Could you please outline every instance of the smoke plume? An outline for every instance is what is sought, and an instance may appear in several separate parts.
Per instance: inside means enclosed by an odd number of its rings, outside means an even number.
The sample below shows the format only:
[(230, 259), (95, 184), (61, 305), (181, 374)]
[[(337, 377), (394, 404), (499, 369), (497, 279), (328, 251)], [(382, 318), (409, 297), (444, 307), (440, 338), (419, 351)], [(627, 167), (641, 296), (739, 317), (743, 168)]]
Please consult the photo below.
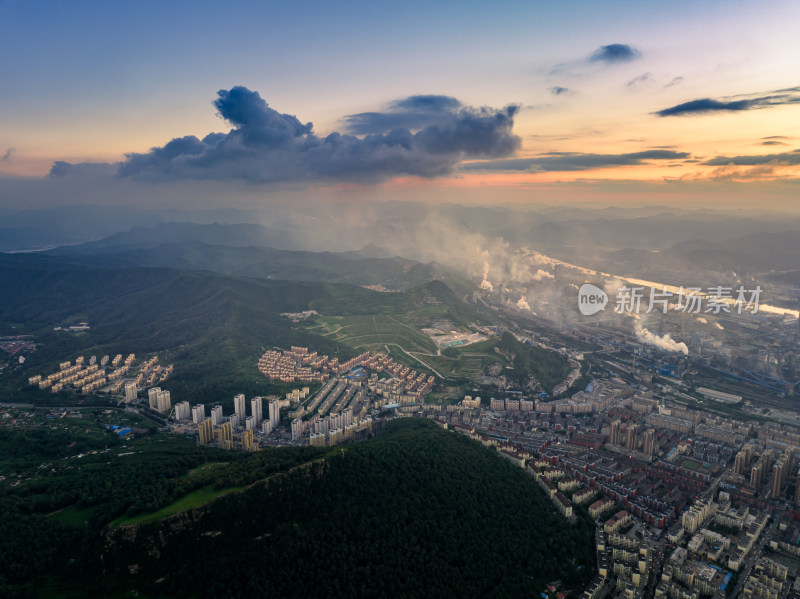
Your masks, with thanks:
[(688, 348), (684, 342), (676, 342), (668, 333), (661, 336), (656, 335), (637, 322), (634, 329), (637, 339), (643, 343), (655, 346), (670, 352), (680, 352), (688, 356)]

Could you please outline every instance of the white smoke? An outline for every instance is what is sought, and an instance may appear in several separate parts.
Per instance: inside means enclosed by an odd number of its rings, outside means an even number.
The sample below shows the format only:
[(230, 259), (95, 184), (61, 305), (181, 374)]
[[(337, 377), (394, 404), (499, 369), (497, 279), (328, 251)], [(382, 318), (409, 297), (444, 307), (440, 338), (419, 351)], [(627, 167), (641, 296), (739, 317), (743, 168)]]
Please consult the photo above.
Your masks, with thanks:
[(490, 268), (488, 261), (484, 261), (483, 279), (480, 284), (480, 288), (486, 290), (490, 291), (490, 292), (494, 290), (492, 283), (488, 279), (489, 268)]
[(606, 282), (604, 285), (604, 290), (610, 297), (617, 296), (620, 288), (626, 286), (626, 282), (620, 279), (615, 278)]
[(536, 273), (532, 275), (531, 280), (537, 281), (541, 281), (545, 279), (551, 279), (551, 280), (555, 278), (553, 274), (547, 271), (542, 269), (538, 269)]
[(696, 320), (701, 323), (706, 324), (708, 323), (707, 319), (703, 317), (697, 317)]
[(724, 327), (720, 324), (717, 322), (715, 322), (714, 325), (717, 329), (722, 330), (724, 330)]
[(525, 298), (526, 297), (521, 297), (518, 301), (516, 305), (521, 310), (526, 310), (530, 311), (530, 307)]
[[(533, 259), (535, 263), (552, 267), (555, 267), (559, 262), (539, 252), (534, 251), (529, 253)], [(528, 248), (522, 248), (526, 250)]]
[(688, 348), (684, 342), (677, 343), (668, 333), (662, 336), (658, 336), (642, 326), (637, 322), (635, 326), (635, 332), (637, 339), (643, 343), (655, 346), (668, 351), (680, 352), (688, 356)]

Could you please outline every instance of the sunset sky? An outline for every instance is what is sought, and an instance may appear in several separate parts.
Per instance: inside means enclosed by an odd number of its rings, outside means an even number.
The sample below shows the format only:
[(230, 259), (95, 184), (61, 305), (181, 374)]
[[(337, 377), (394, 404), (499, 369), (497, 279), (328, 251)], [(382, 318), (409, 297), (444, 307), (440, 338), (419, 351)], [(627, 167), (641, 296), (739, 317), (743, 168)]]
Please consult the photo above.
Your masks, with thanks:
[(148, 196), (181, 183), (245, 189), (249, 199), (300, 190), (326, 195), (343, 189), (358, 196), (435, 200), (559, 202), (595, 198), (611, 203), (623, 197), (630, 201), (791, 208), (800, 185), (800, 2), (595, 1), (583, 2), (229, 2), (29, 2), (0, 0), (0, 108), (0, 201), (22, 202), (28, 194), (42, 201), (61, 190), (59, 201), (91, 184), (146, 188)]

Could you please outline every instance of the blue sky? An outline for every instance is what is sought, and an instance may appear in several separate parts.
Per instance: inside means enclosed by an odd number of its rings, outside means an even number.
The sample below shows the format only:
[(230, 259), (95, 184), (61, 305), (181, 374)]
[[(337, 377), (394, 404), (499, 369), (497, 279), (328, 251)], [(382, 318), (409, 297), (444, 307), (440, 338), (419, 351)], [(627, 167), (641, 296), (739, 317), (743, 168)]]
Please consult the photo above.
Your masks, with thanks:
[[(55, 161), (121, 163), (127, 153), (145, 153), (176, 138), (228, 132), (232, 126), (211, 107), (218, 91), (243, 86), (258, 93), (276, 111), (313, 124), (316, 137), (346, 131), (347, 115), (390, 111), (393, 102), (415, 95), (436, 94), (456, 98), (467, 108), (517, 106), (513, 132), (521, 141), (507, 156), (465, 154), (455, 157), (451, 168), (420, 179), (411, 168), (364, 181), (364, 185), (392, 185), (431, 190), (483, 187), (518, 190), (597, 184), (598, 192), (626, 181), (651, 190), (667, 184), (770, 189), (782, 195), (799, 176), (791, 153), (800, 146), (800, 109), (791, 90), (778, 102), (747, 104), (754, 98), (773, 98), (800, 85), (797, 72), (799, 3), (784, 1), (761, 5), (750, 2), (514, 2), (492, 3), (462, 2), (304, 2), (282, 3), (244, 2), (0, 2), (0, 53), (3, 77), (0, 87), (0, 177), (45, 177)], [(583, 165), (593, 164), (591, 156), (645, 155), (664, 148), (683, 158), (643, 160), (601, 159), (593, 169), (552, 171), (566, 156), (579, 155)], [(700, 100), (754, 108), (659, 117), (658, 112)], [(629, 47), (631, 60), (616, 60), (602, 48)], [(775, 155), (767, 166), (746, 156)], [(505, 164), (467, 164), (504, 158)]]

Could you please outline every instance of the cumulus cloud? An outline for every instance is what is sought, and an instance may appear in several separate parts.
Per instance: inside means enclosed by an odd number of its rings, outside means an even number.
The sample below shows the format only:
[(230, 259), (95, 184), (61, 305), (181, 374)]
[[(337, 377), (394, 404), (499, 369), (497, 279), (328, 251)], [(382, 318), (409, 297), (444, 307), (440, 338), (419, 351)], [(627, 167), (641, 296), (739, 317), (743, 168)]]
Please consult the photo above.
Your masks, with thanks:
[(406, 128), (412, 130), (417, 130), (427, 126), (435, 124), (443, 119), (449, 118), (463, 108), (462, 104), (456, 99), (448, 96), (438, 95), (415, 95), (402, 100), (398, 100), (390, 104), (385, 112), (366, 112), (346, 116), (343, 120), (347, 131), (352, 134), (363, 135), (387, 132), (396, 128)]
[(677, 160), (689, 158), (689, 153), (655, 149), (632, 153), (614, 154), (560, 153), (548, 153), (533, 158), (505, 159), (468, 163), (461, 166), (462, 171), (530, 171), (534, 172), (553, 171), (577, 171), (608, 167), (640, 165), (650, 160)]
[(641, 53), (630, 45), (615, 43), (616, 44), (604, 45), (599, 48), (592, 53), (589, 58), (589, 62), (597, 62), (607, 64), (613, 64), (630, 62), (640, 57)]
[[(312, 123), (303, 123), (297, 117), (274, 110), (256, 92), (243, 87), (235, 87), (229, 90), (220, 90), (214, 103), (219, 115), (234, 127), (227, 133), (213, 133), (201, 139), (191, 135), (175, 139), (146, 153), (131, 153), (118, 167), (118, 177), (151, 180), (197, 179), (204, 180), (243, 180), (252, 182), (331, 181), (374, 182), (397, 176), (407, 175), (431, 178), (451, 173), (459, 162), (466, 158), (497, 158), (511, 155), (519, 148), (521, 140), (512, 131), (518, 107), (511, 105), (501, 109), (466, 107), (455, 99), (444, 96), (415, 96), (394, 102), (386, 112), (352, 115), (346, 119), (348, 130), (360, 133), (364, 136), (335, 132), (321, 138), (314, 133)], [(61, 174), (69, 170), (65, 163), (53, 168)]]
[(793, 87), (760, 94), (743, 95), (716, 99), (712, 98), (703, 98), (690, 101), (667, 108), (654, 113), (662, 117), (712, 113), (717, 112), (738, 112), (800, 103), (800, 87)]

